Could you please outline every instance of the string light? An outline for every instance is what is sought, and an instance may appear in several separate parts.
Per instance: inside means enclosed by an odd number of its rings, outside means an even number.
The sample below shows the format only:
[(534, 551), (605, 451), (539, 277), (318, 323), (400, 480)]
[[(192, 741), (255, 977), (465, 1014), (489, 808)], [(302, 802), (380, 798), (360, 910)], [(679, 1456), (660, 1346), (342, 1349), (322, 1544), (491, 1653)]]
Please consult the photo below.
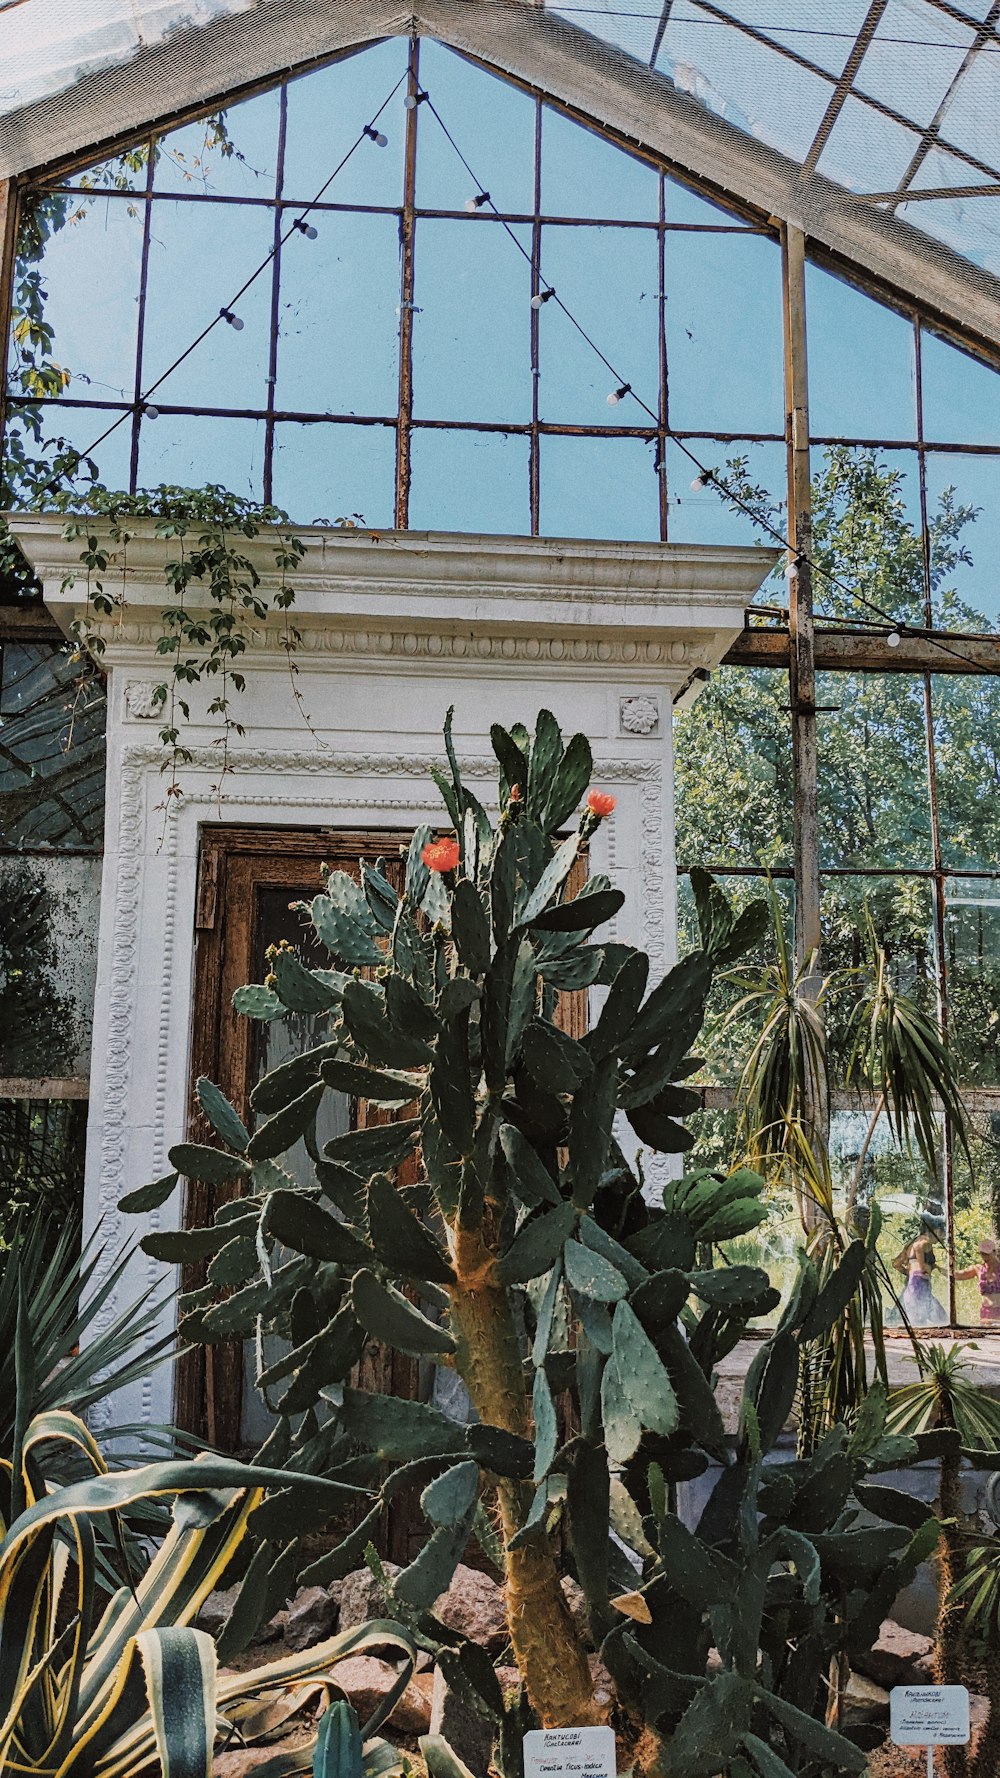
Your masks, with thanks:
[(293, 228), (298, 231), (306, 238), (310, 240), (317, 239), (317, 229), (300, 217), (293, 221)]
[(902, 638), (899, 630), (893, 630), (885, 638), (885, 643), (888, 648), (895, 649), (900, 646)]
[(242, 318), (236, 314), (229, 308), (224, 307), (219, 310), (220, 318), (224, 319), (228, 325), (238, 332), (243, 330), (245, 324)]
[(623, 383), (607, 395), (607, 404), (611, 406), (616, 405), (624, 399), (628, 394), (632, 393), (632, 386), (628, 383)]
[(546, 303), (556, 296), (556, 292), (554, 287), (548, 287), (539, 291), (531, 297), (531, 307), (537, 311)]
[(482, 191), (466, 200), (464, 208), (469, 214), (474, 214), (480, 209), (491, 201), (489, 191)]
[(420, 103), (428, 99), (430, 94), (423, 90), (419, 90), (414, 93), (406, 96), (403, 102), (404, 108), (408, 111), (412, 111), (416, 110)]
[(364, 135), (373, 141), (376, 146), (383, 148), (387, 146), (388, 142), (387, 136), (382, 132), (376, 129), (374, 124), (369, 124), (364, 127)]
[[(155, 406), (147, 402), (142, 402), (140, 406), (140, 410), (142, 417), (150, 420), (155, 420), (159, 418), (159, 409)], [(91, 449), (96, 448), (92, 446)]]
[(692, 492), (696, 493), (709, 486), (713, 478), (713, 474), (707, 470), (703, 470), (693, 478), (690, 484), (690, 488)]

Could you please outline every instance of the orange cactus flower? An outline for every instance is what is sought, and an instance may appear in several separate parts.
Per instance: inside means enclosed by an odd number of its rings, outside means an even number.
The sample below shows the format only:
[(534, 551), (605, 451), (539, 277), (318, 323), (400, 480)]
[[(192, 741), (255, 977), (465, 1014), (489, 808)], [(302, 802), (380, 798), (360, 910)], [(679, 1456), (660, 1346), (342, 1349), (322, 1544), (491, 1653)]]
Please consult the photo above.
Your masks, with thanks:
[(614, 795), (597, 789), (591, 789), (587, 797), (587, 809), (600, 819), (611, 815), (615, 808), (617, 799)]
[(509, 803), (520, 803), (522, 799), (522, 794), (520, 785), (516, 783), (510, 787), (508, 798)]
[(450, 838), (446, 838), (430, 842), (424, 847), (422, 854), (423, 862), (430, 870), (443, 873), (454, 871), (459, 864), (460, 850), (457, 840)]

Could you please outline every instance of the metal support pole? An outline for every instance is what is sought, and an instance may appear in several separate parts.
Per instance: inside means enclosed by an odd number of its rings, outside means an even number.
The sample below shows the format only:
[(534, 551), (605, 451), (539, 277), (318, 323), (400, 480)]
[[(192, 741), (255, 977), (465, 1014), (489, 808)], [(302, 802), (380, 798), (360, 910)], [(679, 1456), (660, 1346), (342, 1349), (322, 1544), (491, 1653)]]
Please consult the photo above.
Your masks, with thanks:
[[(0, 179), (0, 337), (3, 343), (3, 363), (6, 365), (12, 319), (17, 195), (14, 179)], [(0, 484), (3, 479), (4, 443), (7, 414), (6, 391), (6, 375), (0, 375)]]
[[(793, 754), (793, 832), (795, 884), (795, 961), (799, 970), (812, 958), (805, 991), (818, 992), (821, 930), (817, 792), (818, 774), (815, 654), (813, 611), (811, 498), (806, 340), (804, 235), (800, 229), (788, 223), (783, 229), (783, 274), (788, 505), (790, 553), (789, 606), (789, 683)], [(818, 1143), (825, 1143), (828, 1130), (828, 1108), (825, 1102), (803, 1105), (805, 1129), (814, 1131)], [(807, 1230), (821, 1221), (816, 1206), (806, 1199), (801, 1206)]]

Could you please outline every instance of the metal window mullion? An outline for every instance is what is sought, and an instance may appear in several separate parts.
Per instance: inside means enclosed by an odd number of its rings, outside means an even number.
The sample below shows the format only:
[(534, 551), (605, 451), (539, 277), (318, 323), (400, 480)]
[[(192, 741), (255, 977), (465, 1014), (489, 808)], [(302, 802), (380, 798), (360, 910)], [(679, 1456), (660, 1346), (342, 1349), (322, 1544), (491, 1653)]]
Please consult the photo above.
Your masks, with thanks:
[[(540, 416), (539, 383), (541, 373), (540, 358), (541, 311), (530, 307), (530, 361), (532, 410), (529, 446), (529, 487), (530, 535), (538, 536), (540, 528), (540, 443), (539, 422)], [(543, 146), (542, 139), (543, 117), (541, 99), (536, 95), (534, 162), (534, 214), (532, 220), (532, 244), (531, 248), (533, 292), (542, 288), (541, 263), (542, 229), (541, 218), (541, 175)]]
[(669, 484), (667, 460), (667, 441), (669, 422), (669, 372), (666, 337), (666, 177), (661, 173), (659, 179), (658, 278), (658, 429), (656, 445), (656, 468), (657, 472), (660, 540), (666, 543), (669, 538)]
[(280, 87), (279, 119), (273, 228), (274, 254), (272, 265), (270, 322), (268, 359), (263, 477), (263, 496), (265, 503), (271, 504), (273, 497), (273, 473), (275, 426), (275, 401), (280, 304), (281, 248), (283, 219), (282, 200), (287, 122), (287, 82)]
[(158, 137), (150, 135), (144, 199), (143, 237), (141, 252), (139, 300), (133, 394), (133, 409), (131, 430), (129, 491), (134, 493), (138, 485), (138, 473), (141, 419), (142, 367), (150, 249), (155, 158)]
[[(415, 277), (415, 180), (419, 115), (421, 107), (419, 103), (406, 112), (403, 205), (399, 223), (400, 244), (399, 399), (397, 420), (396, 461), (395, 525), (397, 529), (408, 529), (411, 474), (411, 438), (413, 371), (412, 357)], [(409, 92), (414, 95), (419, 94), (419, 41), (415, 36), (411, 38), (409, 64)]]

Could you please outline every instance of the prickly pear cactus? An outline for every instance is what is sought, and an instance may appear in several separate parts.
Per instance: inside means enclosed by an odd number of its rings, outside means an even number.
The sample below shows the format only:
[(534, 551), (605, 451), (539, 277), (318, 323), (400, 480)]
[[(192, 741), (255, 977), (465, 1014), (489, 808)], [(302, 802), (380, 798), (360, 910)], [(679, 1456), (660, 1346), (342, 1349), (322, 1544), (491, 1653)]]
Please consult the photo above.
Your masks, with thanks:
[[(377, 863), (363, 861), (359, 880), (334, 872), (301, 917), (329, 953), (329, 967), (309, 968), (292, 948), (277, 953), (269, 980), (238, 991), (236, 1008), (255, 1020), (305, 1013), (326, 1018), (321, 1043), (263, 1078), (252, 1094), (253, 1134), (211, 1082), (199, 1082), (199, 1102), (221, 1145), (182, 1144), (170, 1154), (177, 1175), (132, 1196), (137, 1210), (163, 1200), (179, 1176), (242, 1187), (207, 1228), (142, 1241), (163, 1259), (208, 1258), (207, 1284), (184, 1301), (181, 1334), (192, 1341), (282, 1336), (281, 1355), (261, 1367), (256, 1382), (277, 1418), (265, 1455), (288, 1466), (289, 1488), (256, 1511), (257, 1550), (222, 1645), (230, 1653), (283, 1598), (292, 1579), (324, 1584), (359, 1564), (389, 1499), (416, 1484), (427, 1529), (425, 1546), (392, 1585), (394, 1609), (442, 1646), (431, 1611), (475, 1532), (501, 1554), (512, 1650), (525, 1684), (521, 1702), (505, 1707), (489, 1659), (471, 1643), (442, 1649), (448, 1680), (496, 1722), (500, 1760), (513, 1772), (524, 1727), (595, 1723), (608, 1715), (559, 1581), (570, 1570), (584, 1591), (592, 1640), (616, 1683), (615, 1719), (650, 1768), (683, 1778), (861, 1769), (863, 1753), (815, 1719), (832, 1656), (877, 1632), (886, 1604), (935, 1532), (899, 1512), (899, 1525), (854, 1528), (865, 1470), (912, 1447), (883, 1437), (884, 1405), (875, 1394), (851, 1437), (837, 1428), (808, 1464), (765, 1465), (794, 1402), (799, 1340), (812, 1339), (840, 1312), (857, 1270), (851, 1249), (821, 1289), (808, 1261), (778, 1329), (757, 1349), (735, 1446), (715, 1400), (714, 1366), (778, 1299), (762, 1270), (725, 1263), (718, 1247), (764, 1220), (759, 1176), (700, 1172), (672, 1179), (653, 1204), (643, 1194), (637, 1151), (680, 1154), (691, 1140), (680, 1120), (698, 1104), (686, 1081), (713, 974), (758, 940), (768, 917), (762, 902), (737, 917), (715, 883), (694, 877), (703, 945), (655, 982), (643, 952), (599, 937), (624, 897), (601, 875), (569, 894), (573, 867), (614, 800), (591, 786), (591, 749), (542, 711), (534, 731), (493, 729), (501, 811), (495, 823), (461, 780), (446, 725), (447, 774), (435, 774), (451, 832), (414, 834), (399, 895)], [(432, 1405), (372, 1394), (350, 1380), (370, 1337), (461, 1377), (475, 1413), (461, 1424)], [(302, 1539), (320, 1527), (296, 1469), (353, 1481), (368, 1508), (335, 1549), (303, 1568)], [(391, 1119), (316, 1144), (317, 1112), (330, 1092), (389, 1110)], [(586, 1036), (570, 1037), (556, 1019), (561, 991), (600, 988)], [(716, 1472), (697, 1532), (678, 1516), (678, 1488)], [(303, 1186), (280, 1163), (302, 1138), (312, 1159), (312, 1182)], [(417, 1154), (419, 1183), (399, 1186), (393, 1171)], [(892, 1490), (873, 1490), (870, 1509), (892, 1520)]]

